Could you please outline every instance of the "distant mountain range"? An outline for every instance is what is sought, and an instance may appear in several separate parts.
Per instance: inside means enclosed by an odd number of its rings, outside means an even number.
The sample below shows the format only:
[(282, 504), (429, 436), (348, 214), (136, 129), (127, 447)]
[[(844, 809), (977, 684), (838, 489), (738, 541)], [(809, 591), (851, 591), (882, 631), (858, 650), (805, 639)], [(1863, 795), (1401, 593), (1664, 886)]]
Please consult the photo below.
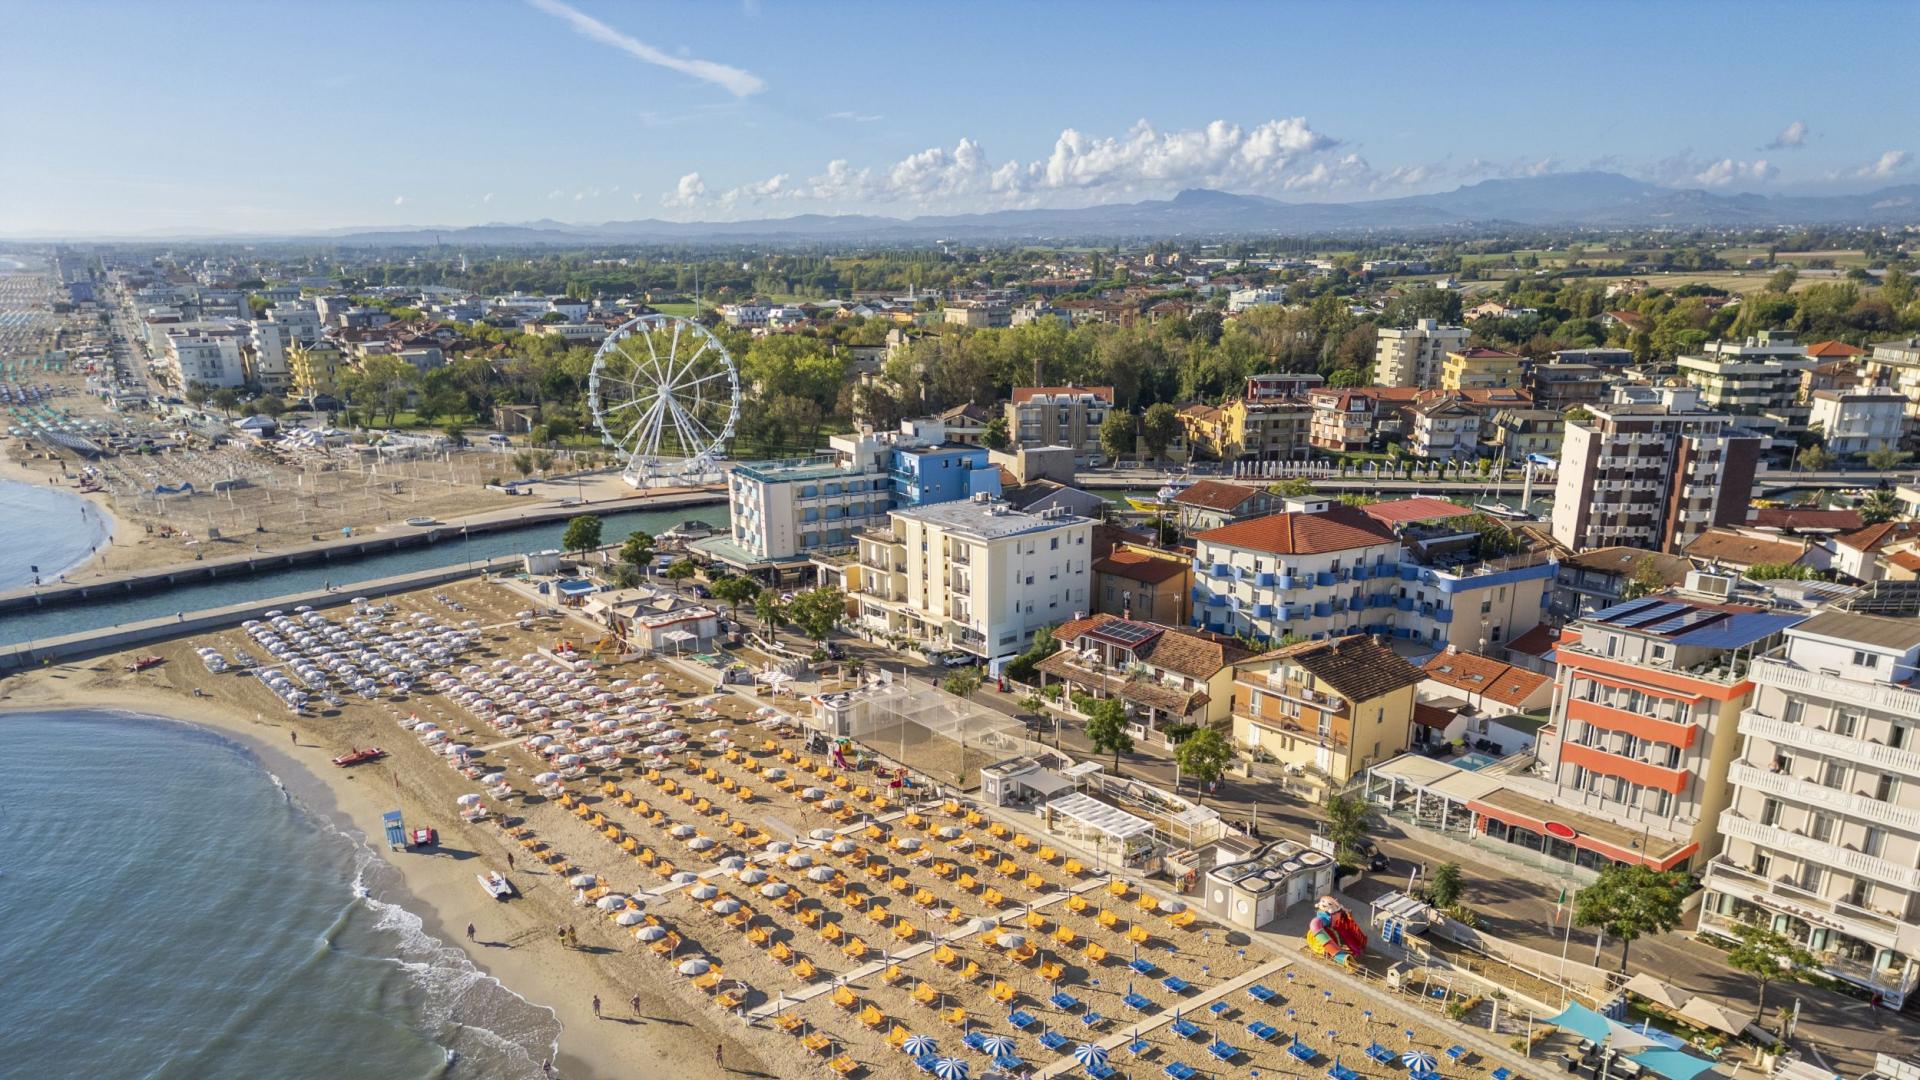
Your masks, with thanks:
[(1665, 187), (1604, 171), (1484, 181), (1443, 193), (1347, 203), (1291, 203), (1268, 197), (1200, 189), (1184, 190), (1171, 199), (1067, 209), (1035, 209), (906, 218), (817, 214), (728, 222), (678, 222), (648, 219), (573, 225), (552, 220), (459, 227), (403, 227), (334, 230), (319, 234), (245, 239), (322, 240), (352, 245), (548, 245), (749, 242), (797, 244), (952, 240), (960, 243), (1311, 234), (1367, 230), (1410, 233), (1483, 232), (1515, 227), (1725, 227), (1828, 224), (1897, 225), (1920, 223), (1920, 184), (1902, 185), (1854, 195), (1803, 196), (1718, 193)]

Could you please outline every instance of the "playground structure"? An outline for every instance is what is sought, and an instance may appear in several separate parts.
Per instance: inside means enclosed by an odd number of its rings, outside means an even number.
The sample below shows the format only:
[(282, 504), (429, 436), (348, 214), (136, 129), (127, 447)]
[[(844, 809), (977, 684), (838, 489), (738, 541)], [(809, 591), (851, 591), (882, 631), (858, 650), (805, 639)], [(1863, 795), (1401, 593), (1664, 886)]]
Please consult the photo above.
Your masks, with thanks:
[(1337, 966), (1345, 968), (1354, 966), (1355, 961), (1365, 954), (1368, 942), (1366, 934), (1343, 905), (1329, 895), (1318, 900), (1316, 913), (1309, 923), (1305, 936), (1306, 949), (1312, 953), (1330, 960)]

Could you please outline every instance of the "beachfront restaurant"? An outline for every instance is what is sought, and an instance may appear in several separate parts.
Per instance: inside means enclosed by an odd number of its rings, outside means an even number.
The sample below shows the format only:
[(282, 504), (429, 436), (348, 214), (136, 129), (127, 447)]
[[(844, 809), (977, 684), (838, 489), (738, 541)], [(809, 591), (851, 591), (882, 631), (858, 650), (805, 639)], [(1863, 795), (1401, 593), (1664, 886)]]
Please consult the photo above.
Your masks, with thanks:
[(1019, 757), (993, 763), (980, 769), (982, 799), (991, 805), (1024, 809), (1040, 805), (1057, 796), (1074, 790), (1075, 781), (1029, 757)]
[(1461, 768), (1419, 753), (1406, 753), (1371, 767), (1364, 776), (1364, 793), (1369, 802), (1391, 817), (1430, 830), (1470, 839), (1478, 827), (1471, 802), (1502, 786), (1499, 778)]
[(1127, 869), (1145, 873), (1157, 846), (1152, 823), (1081, 792), (1068, 792), (1050, 799), (1041, 809), (1042, 822), (1047, 833), (1077, 845), (1098, 857), (1100, 868)]

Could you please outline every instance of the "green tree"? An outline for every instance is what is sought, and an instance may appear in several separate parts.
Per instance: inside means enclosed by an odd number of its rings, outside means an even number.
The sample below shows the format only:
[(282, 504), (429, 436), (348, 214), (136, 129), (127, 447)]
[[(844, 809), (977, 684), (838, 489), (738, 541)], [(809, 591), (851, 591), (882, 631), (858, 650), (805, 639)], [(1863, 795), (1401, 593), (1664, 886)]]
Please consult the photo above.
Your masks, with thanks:
[(1789, 293), (1796, 282), (1798, 275), (1795, 269), (1789, 267), (1776, 270), (1767, 280), (1767, 291), (1784, 294)]
[(1754, 1023), (1758, 1023), (1764, 1015), (1768, 985), (1773, 981), (1802, 981), (1817, 963), (1811, 952), (1799, 943), (1765, 925), (1743, 922), (1734, 927), (1735, 943), (1725, 958), (1730, 966), (1751, 976), (1756, 981), (1757, 995)]
[(654, 556), (654, 542), (652, 536), (643, 530), (636, 530), (631, 532), (620, 548), (619, 555), (620, 560), (637, 568), (643, 568), (652, 563)]
[(1369, 385), (1369, 376), (1366, 371), (1354, 368), (1341, 368), (1336, 370), (1328, 377), (1327, 384), (1330, 388), (1339, 389), (1357, 388)]
[(287, 411), (287, 404), (284, 398), (277, 395), (265, 395), (255, 401), (253, 411), (259, 414), (277, 418)]
[(204, 404), (209, 399), (210, 391), (205, 384), (195, 381), (188, 381), (184, 391), (184, 398), (188, 403), (197, 407)]
[(578, 515), (569, 521), (562, 538), (562, 547), (568, 551), (582, 554), (601, 546), (602, 520), (598, 515)]
[(1690, 889), (1686, 875), (1678, 871), (1656, 871), (1644, 865), (1614, 865), (1604, 868), (1593, 883), (1578, 891), (1574, 897), (1573, 919), (1578, 925), (1599, 927), (1619, 942), (1621, 948), (1619, 970), (1625, 972), (1631, 943), (1642, 936), (1669, 931), (1680, 924), (1682, 900)]
[(1326, 836), (1334, 843), (1338, 861), (1343, 865), (1356, 868), (1362, 864), (1360, 845), (1368, 836), (1375, 821), (1375, 813), (1371, 805), (1357, 795), (1333, 795), (1326, 803), (1323, 809)]
[(1786, 563), (1757, 563), (1749, 566), (1742, 575), (1754, 581), (1783, 580), (1809, 580), (1815, 577), (1815, 571), (1809, 566)]
[(1291, 477), (1274, 482), (1267, 487), (1268, 492), (1286, 498), (1303, 498), (1313, 495), (1316, 489), (1313, 481), (1305, 477)]
[(1860, 504), (1859, 509), (1863, 522), (1869, 525), (1879, 524), (1892, 520), (1900, 514), (1901, 506), (1894, 491), (1882, 488), (1870, 491)]
[(946, 691), (964, 699), (969, 698), (982, 685), (983, 676), (979, 666), (970, 665), (956, 670), (944, 679), (942, 685)]
[(1832, 466), (1835, 457), (1823, 447), (1815, 445), (1800, 449), (1794, 458), (1794, 467), (1800, 471), (1811, 472), (1825, 471)]
[(614, 586), (621, 589), (632, 588), (641, 584), (643, 579), (639, 570), (634, 565), (624, 562), (617, 562), (610, 568), (609, 577)]
[(1632, 571), (1624, 587), (1624, 599), (1635, 599), (1646, 596), (1666, 588), (1668, 584), (1661, 574), (1653, 555), (1642, 555), (1635, 563)]
[(752, 578), (740, 575), (729, 575), (713, 582), (710, 587), (715, 597), (730, 605), (730, 616), (737, 621), (739, 617), (739, 609), (742, 604), (757, 598), (761, 591), (760, 585)]
[(1467, 517), (1463, 523), (1479, 532), (1479, 538), (1476, 544), (1476, 554), (1482, 559), (1495, 559), (1519, 552), (1522, 547), (1521, 542), (1511, 529), (1489, 515), (1477, 513)]
[(239, 403), (241, 399), (240, 393), (236, 388), (224, 387), (213, 392), (211, 399), (215, 405), (221, 409), (224, 416), (230, 418), (233, 410)]
[(511, 459), (512, 464), (523, 480), (534, 471), (535, 464), (533, 455), (527, 451), (523, 450), (515, 453)]
[(835, 627), (844, 619), (846, 610), (846, 596), (839, 588), (829, 586), (798, 593), (787, 606), (791, 622), (804, 636), (816, 642), (825, 642)]
[(769, 640), (775, 637), (779, 628), (789, 621), (786, 607), (777, 589), (769, 587), (759, 590), (754, 601), (756, 615), (762, 622)]
[(1094, 752), (1107, 752), (1113, 754), (1113, 771), (1118, 772), (1120, 754), (1132, 752), (1134, 742), (1127, 730), (1127, 718), (1124, 704), (1120, 699), (1108, 697), (1097, 701), (1087, 710), (1088, 716), (1085, 725), (1085, 733)]
[(555, 455), (549, 450), (538, 450), (533, 452), (532, 458), (535, 468), (545, 477), (552, 468), (555, 462)]
[(1219, 779), (1232, 759), (1233, 750), (1227, 739), (1215, 728), (1202, 726), (1177, 744), (1174, 754), (1176, 763), (1182, 775), (1193, 778), (1204, 792), (1206, 787)]
[(663, 573), (670, 581), (683, 582), (689, 580), (697, 575), (699, 571), (698, 565), (690, 559), (682, 557), (669, 564)]
[(1575, 404), (1567, 407), (1562, 414), (1563, 420), (1569, 423), (1578, 423), (1583, 424), (1589, 422), (1594, 418), (1594, 414), (1587, 407)]
[(1160, 402), (1148, 407), (1143, 417), (1141, 439), (1149, 456), (1155, 459), (1161, 459), (1177, 435), (1180, 427), (1177, 410), (1170, 403)]
[(1445, 862), (1436, 867), (1427, 885), (1427, 897), (1434, 906), (1444, 910), (1452, 907), (1459, 903), (1463, 889), (1462, 873), (1459, 865), (1452, 862)]
[(1910, 455), (1889, 447), (1883, 447), (1868, 452), (1865, 459), (1871, 469), (1882, 472), (1894, 470), (1904, 463)]
[(1101, 447), (1110, 459), (1117, 460), (1133, 455), (1135, 439), (1135, 416), (1117, 408), (1110, 412), (1100, 428), (1099, 437)]
[(386, 426), (392, 426), (398, 411), (403, 407), (419, 382), (420, 373), (412, 364), (395, 355), (376, 355), (364, 359), (352, 380), (364, 404), (384, 414)]
[(987, 421), (982, 431), (982, 444), (991, 450), (1004, 451), (1010, 444), (1010, 440), (1007, 423), (1004, 416), (996, 415)]

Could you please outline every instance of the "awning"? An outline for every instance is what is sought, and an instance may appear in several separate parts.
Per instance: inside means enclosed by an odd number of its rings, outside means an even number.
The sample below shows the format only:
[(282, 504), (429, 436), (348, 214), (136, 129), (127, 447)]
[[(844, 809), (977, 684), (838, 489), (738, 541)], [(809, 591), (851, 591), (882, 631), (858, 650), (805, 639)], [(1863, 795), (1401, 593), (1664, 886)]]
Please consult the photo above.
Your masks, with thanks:
[(1603, 1042), (1611, 1035), (1612, 1022), (1598, 1012), (1577, 1003), (1571, 1003), (1559, 1014), (1546, 1020), (1549, 1024), (1570, 1031), (1596, 1044)]
[(1043, 796), (1048, 797), (1072, 790), (1073, 782), (1049, 769), (1034, 769), (1010, 778), (1015, 782), (1036, 792)]
[(1669, 1009), (1678, 1010), (1692, 997), (1687, 993), (1664, 983), (1644, 971), (1635, 975), (1622, 985), (1624, 989), (1645, 999)]
[(574, 580), (558, 582), (556, 587), (558, 591), (569, 596), (574, 596), (590, 594), (599, 590), (599, 586), (593, 582)]
[(682, 630), (672, 630), (661, 635), (664, 641), (679, 643), (687, 643), (699, 640), (695, 634)]
[(1677, 1012), (1680, 1017), (1732, 1035), (1739, 1035), (1747, 1025), (1745, 1020), (1735, 1015), (1710, 999), (1697, 996), (1686, 1002)]
[(1456, 767), (1424, 755), (1408, 753), (1400, 755), (1374, 766), (1369, 770), (1371, 775), (1378, 778), (1396, 779), (1412, 787), (1425, 787), (1462, 771)]
[(1674, 1049), (1657, 1048), (1630, 1055), (1628, 1059), (1645, 1069), (1671, 1080), (1693, 1080), (1702, 1073), (1712, 1071), (1715, 1062)]
[(1093, 828), (1110, 837), (1122, 839), (1149, 833), (1154, 829), (1151, 823), (1108, 804), (1081, 793), (1073, 792), (1055, 798), (1047, 804), (1049, 809), (1076, 822)]

